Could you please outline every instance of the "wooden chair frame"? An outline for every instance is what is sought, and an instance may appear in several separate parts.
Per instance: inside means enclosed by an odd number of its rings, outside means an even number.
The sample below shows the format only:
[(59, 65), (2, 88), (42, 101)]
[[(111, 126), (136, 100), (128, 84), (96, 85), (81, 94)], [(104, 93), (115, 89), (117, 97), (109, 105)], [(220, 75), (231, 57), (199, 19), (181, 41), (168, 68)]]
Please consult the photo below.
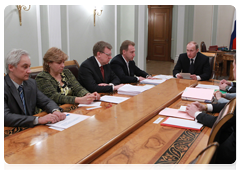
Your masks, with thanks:
[(191, 164), (209, 164), (213, 158), (217, 148), (219, 145), (219, 143), (218, 142), (214, 142), (210, 144), (199, 153), (196, 158), (192, 161), (191, 160)]
[[(215, 77), (219, 77), (218, 76), (218, 72), (219, 68), (218, 67), (220, 66), (217, 66), (217, 69), (215, 68), (216, 64), (217, 53), (202, 52), (201, 51), (202, 54), (208, 57), (214, 57), (213, 61), (214, 59), (213, 63), (212, 74), (210, 79), (215, 79)], [(217, 71), (217, 76), (215, 74)]]
[(218, 141), (219, 133), (218, 133), (221, 128), (227, 121), (233, 117), (234, 111), (236, 107), (236, 98), (235, 98), (231, 100), (230, 100), (221, 111), (218, 116), (218, 117), (213, 126), (209, 137), (208, 144), (208, 145), (214, 142), (214, 141)]

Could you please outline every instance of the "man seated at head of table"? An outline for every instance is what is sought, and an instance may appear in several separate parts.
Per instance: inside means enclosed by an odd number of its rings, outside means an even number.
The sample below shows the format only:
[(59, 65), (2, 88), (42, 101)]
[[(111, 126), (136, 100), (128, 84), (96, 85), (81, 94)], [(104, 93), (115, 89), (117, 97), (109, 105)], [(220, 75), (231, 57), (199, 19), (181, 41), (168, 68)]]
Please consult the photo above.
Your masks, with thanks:
[(184, 78), (180, 75), (181, 71), (183, 73), (189, 73), (191, 74), (190, 78), (194, 80), (208, 80), (210, 79), (212, 70), (211, 70), (208, 57), (199, 52), (198, 44), (196, 42), (192, 41), (188, 43), (186, 48), (187, 52), (188, 53), (184, 53), (180, 54), (177, 62), (173, 70), (173, 76), (177, 78)]
[(120, 84), (120, 82), (119, 78), (115, 75), (110, 66), (109, 63), (112, 54), (111, 52), (112, 46), (108, 43), (103, 41), (99, 41), (94, 45), (93, 50), (93, 56), (90, 57), (85, 60), (80, 66), (78, 73), (78, 80), (87, 90), (91, 92), (96, 91), (100, 93), (114, 92), (112, 91), (117, 90), (124, 84)]
[[(233, 116), (222, 128), (224, 128), (221, 133), (220, 136), (220, 145), (217, 149), (216, 163), (223, 164), (227, 164), (234, 163), (236, 159), (236, 108), (235, 108)], [(187, 113), (191, 116), (196, 118), (198, 122), (199, 122), (206, 126), (211, 127), (212, 127), (215, 122), (217, 118), (216, 116), (210, 115), (202, 111), (207, 111), (215, 113), (219, 113), (224, 107), (227, 104), (225, 103), (210, 104), (204, 105), (197, 102), (193, 102), (187, 106)], [(234, 78), (236, 78), (236, 57), (233, 63), (233, 70)]]
[[(55, 123), (64, 119), (65, 119), (66, 115), (60, 112), (63, 110), (53, 101), (43, 94), (37, 87), (36, 83), (34, 79), (29, 78), (31, 61), (30, 62), (30, 57), (27, 51), (18, 49), (16, 49), (11, 51), (8, 55), (6, 59), (6, 68), (7, 74), (4, 78), (4, 126), (15, 127), (33, 127), (34, 125), (50, 123)], [(44, 110), (48, 113), (53, 113), (42, 117), (33, 116), (35, 111), (36, 106)]]
[(116, 75), (120, 78), (122, 84), (123, 83), (136, 83), (136, 82), (144, 80), (146, 78), (152, 78), (149, 74), (142, 70), (138, 68), (133, 60), (135, 56), (135, 43), (131, 41), (127, 40), (125, 40), (121, 45), (120, 50), (120, 54), (119, 54), (112, 59), (110, 63), (112, 69)]
[(43, 71), (39, 73), (36, 77), (36, 80), (38, 88), (47, 96), (53, 100), (58, 104), (60, 105), (69, 103), (70, 104), (89, 104), (95, 100), (99, 100), (100, 99), (100, 95), (96, 92), (95, 92), (91, 94), (83, 87), (79, 83), (76, 79), (75, 77), (69, 69), (64, 69), (64, 63), (68, 58), (68, 57), (62, 50), (55, 47), (53, 47), (48, 50), (44, 56)]

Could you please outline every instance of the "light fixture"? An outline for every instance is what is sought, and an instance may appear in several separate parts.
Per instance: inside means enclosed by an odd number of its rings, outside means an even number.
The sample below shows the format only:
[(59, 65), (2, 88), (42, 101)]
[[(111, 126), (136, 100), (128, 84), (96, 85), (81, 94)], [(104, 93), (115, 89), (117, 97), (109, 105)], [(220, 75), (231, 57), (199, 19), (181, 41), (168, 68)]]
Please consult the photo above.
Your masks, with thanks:
[(31, 6), (30, 4), (28, 10), (27, 7), (24, 5), (17, 5), (17, 8), (19, 13), (20, 27), (22, 25), (21, 16), (21, 11), (23, 7), (23, 10), (28, 11), (29, 11)]
[(103, 10), (102, 9), (95, 6), (94, 9), (94, 25), (95, 27), (95, 23), (96, 15), (100, 16), (101, 15)]

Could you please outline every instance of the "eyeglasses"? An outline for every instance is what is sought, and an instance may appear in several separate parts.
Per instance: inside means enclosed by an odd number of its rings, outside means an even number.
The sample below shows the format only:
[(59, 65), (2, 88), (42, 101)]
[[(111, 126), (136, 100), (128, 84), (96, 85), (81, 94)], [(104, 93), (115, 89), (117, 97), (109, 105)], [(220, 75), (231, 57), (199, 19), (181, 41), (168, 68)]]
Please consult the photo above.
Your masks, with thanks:
[(103, 53), (110, 57), (112, 54), (108, 54), (104, 52), (100, 52)]

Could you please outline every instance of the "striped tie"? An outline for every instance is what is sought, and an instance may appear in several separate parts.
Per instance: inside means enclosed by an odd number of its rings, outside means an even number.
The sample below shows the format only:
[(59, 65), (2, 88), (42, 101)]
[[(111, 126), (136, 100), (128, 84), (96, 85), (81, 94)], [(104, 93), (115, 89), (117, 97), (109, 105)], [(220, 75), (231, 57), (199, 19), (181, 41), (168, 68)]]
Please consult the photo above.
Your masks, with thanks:
[(24, 108), (24, 112), (26, 115), (26, 109), (24, 97), (23, 91), (23, 87), (21, 86), (20, 85), (18, 89), (20, 97), (22, 101)]

